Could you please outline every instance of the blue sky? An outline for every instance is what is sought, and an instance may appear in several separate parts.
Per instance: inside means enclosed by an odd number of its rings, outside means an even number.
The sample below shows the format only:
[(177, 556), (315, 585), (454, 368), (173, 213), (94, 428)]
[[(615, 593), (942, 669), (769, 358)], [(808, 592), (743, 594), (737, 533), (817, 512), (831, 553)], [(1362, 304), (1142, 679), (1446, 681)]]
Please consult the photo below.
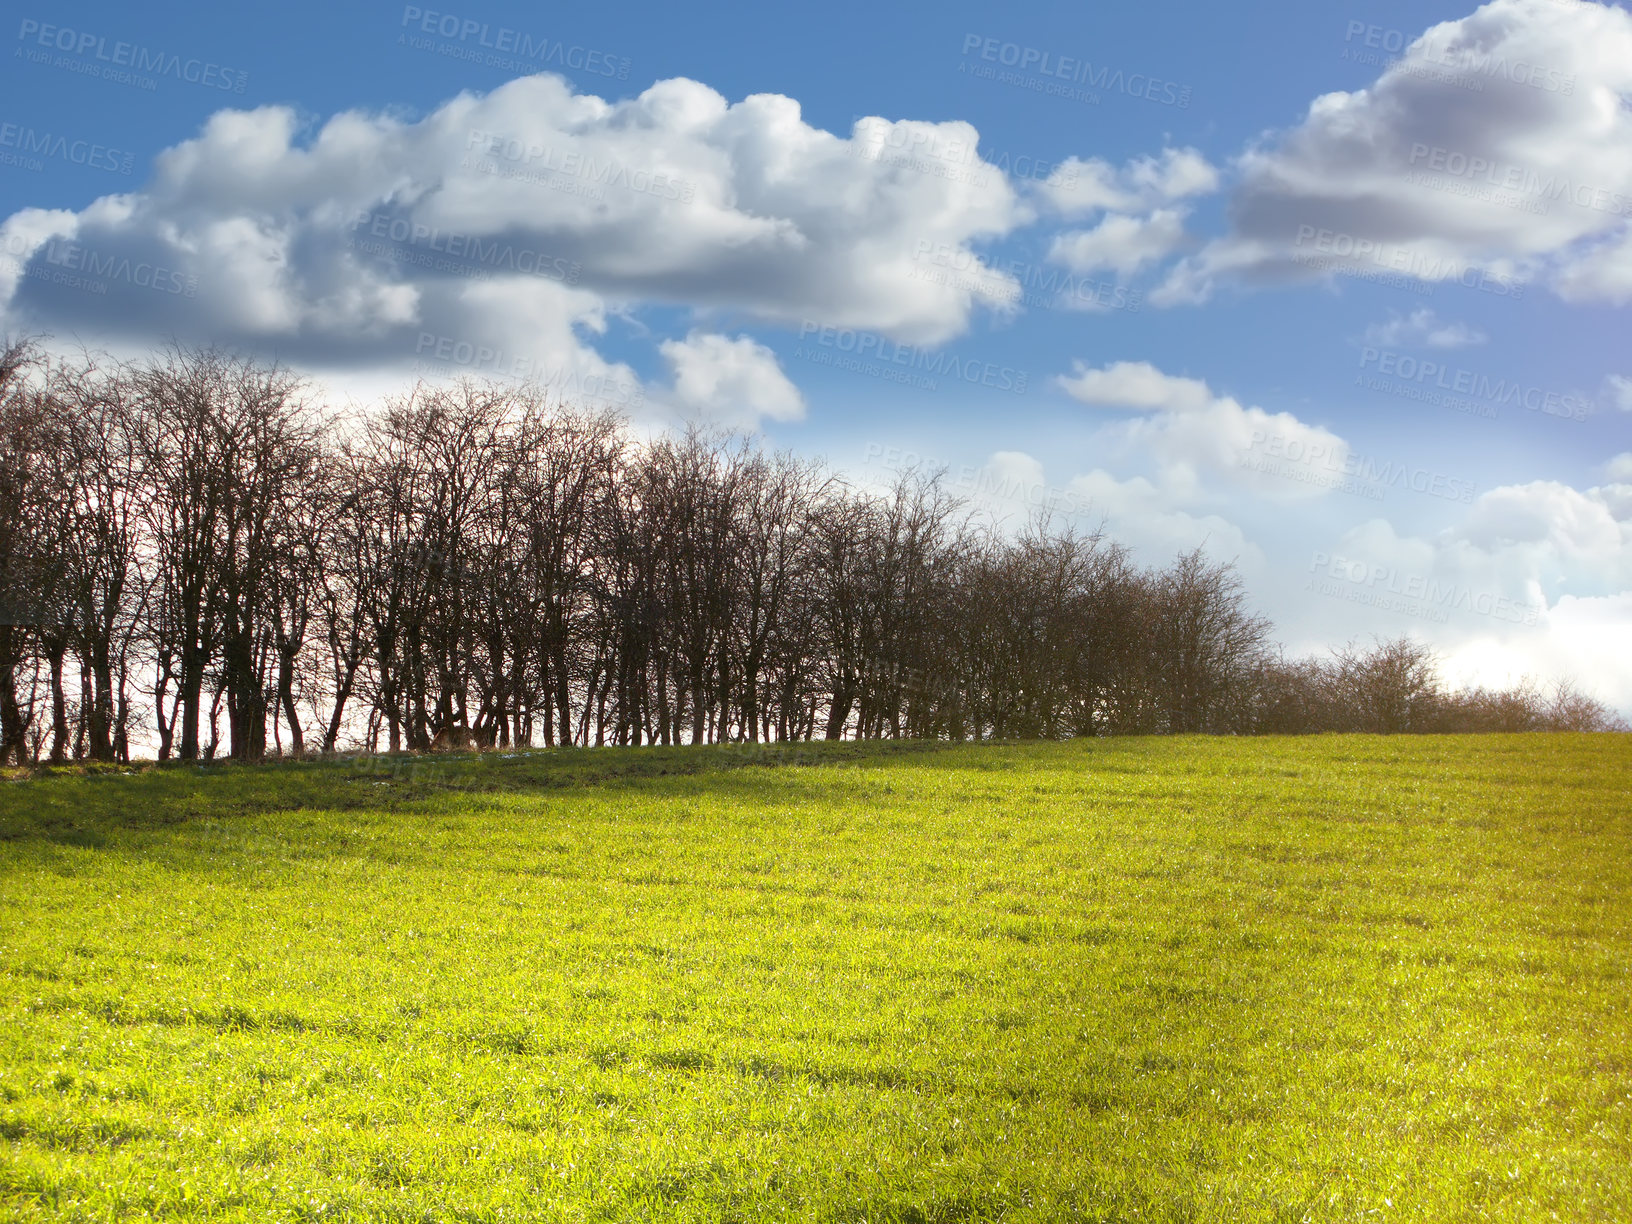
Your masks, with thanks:
[[(130, 6), (64, 3), (13, 8), (0, 105), (0, 302), (5, 327), (132, 354), (172, 337), (278, 355), (337, 396), (373, 397), (425, 374), (542, 372), (581, 400), (603, 398), (650, 428), (700, 416), (749, 427), (870, 481), (911, 455), (944, 465), (979, 507), (1017, 517), (1038, 500), (1108, 527), (1154, 561), (1195, 543), (1237, 561), (1294, 648), (1410, 632), (1441, 647), (1458, 679), (1573, 672), (1632, 710), (1632, 106), (1632, 18), (1621, 8), (1563, 0), (1446, 4), (859, 5), (615, 5), (559, 11), (486, 1), (459, 5)], [(484, 240), (559, 262), (559, 274), (517, 274)], [(518, 80), (541, 65), (563, 82)]]

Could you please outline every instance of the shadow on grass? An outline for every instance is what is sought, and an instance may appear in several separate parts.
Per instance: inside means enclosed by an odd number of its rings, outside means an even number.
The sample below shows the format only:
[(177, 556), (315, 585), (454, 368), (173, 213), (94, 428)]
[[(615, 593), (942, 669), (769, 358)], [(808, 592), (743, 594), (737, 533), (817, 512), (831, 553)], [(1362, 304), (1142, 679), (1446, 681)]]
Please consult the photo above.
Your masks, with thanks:
[(88, 849), (106, 848), (123, 832), (152, 832), (273, 812), (413, 809), (424, 802), (452, 794), (487, 796), (564, 793), (592, 788), (644, 787), (653, 780), (733, 773), (754, 767), (776, 769), (860, 765), (928, 756), (957, 746), (943, 742), (894, 740), (589, 749), (573, 748), (443, 755), (379, 754), (252, 765), (229, 761), (151, 764), (125, 768), (55, 768), (0, 782), (0, 844), (34, 841)]

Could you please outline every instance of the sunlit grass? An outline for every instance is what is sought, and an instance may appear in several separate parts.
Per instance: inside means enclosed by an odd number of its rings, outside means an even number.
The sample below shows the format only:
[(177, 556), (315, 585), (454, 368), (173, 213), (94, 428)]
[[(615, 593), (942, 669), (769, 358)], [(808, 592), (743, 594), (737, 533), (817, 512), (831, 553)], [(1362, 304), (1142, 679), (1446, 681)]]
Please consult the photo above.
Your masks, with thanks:
[(1632, 1204), (1632, 736), (1459, 738), (1153, 739), (963, 748), (822, 746), (774, 768), (732, 750), (583, 751), (373, 770), (346, 763), (147, 771), (0, 784), (0, 1204), (15, 1219), (704, 1220), (1622, 1220)]

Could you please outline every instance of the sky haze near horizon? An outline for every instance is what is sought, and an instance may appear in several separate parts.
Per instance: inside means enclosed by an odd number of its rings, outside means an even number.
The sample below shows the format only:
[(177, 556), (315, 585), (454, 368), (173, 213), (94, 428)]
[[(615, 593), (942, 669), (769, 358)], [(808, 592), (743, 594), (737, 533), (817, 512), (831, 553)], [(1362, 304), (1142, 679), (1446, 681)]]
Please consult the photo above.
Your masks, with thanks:
[(952, 487), (1018, 523), (1034, 508), (1107, 531), (1155, 564), (1193, 546), (1235, 563), (1294, 652), (1409, 633), (1442, 650), (1451, 680), (1496, 683), (1565, 673), (1632, 714), (1632, 21), (1625, 7), (1566, 0), (1225, 7), (1172, 0), (1136, 7), (946, 5), (681, 8), (642, 3), (555, 10), (503, 3), (169, 7), (153, 14), (107, 3), (25, 3), (0, 28), (9, 46), (0, 110), (0, 329), (134, 356), (168, 341), (223, 345), (288, 363), (336, 398), (375, 399), (425, 377), (529, 378), (657, 429), (699, 420), (746, 428), (874, 484), (910, 462), (945, 468)]

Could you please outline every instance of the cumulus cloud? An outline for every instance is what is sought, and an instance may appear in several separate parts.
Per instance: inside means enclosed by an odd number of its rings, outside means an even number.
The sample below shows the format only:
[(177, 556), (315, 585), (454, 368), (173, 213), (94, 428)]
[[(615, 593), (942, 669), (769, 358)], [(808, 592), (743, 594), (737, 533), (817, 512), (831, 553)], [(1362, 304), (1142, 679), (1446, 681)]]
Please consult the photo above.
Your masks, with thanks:
[(1207, 384), (1202, 380), (1168, 375), (1147, 362), (1116, 362), (1101, 368), (1092, 368), (1079, 361), (1074, 363), (1074, 374), (1058, 376), (1057, 383), (1079, 402), (1092, 406), (1182, 412), (1199, 410), (1212, 402), (1213, 396)]
[[(1615, 487), (1580, 490), (1553, 480), (1494, 488), (1477, 497), (1461, 521), (1431, 536), (1401, 535), (1386, 520), (1372, 519), (1349, 530), (1341, 545), (1352, 556), (1397, 568), (1402, 575), (1441, 583), (1443, 589), (1506, 597), (1516, 604), (1544, 611), (1548, 602), (1566, 595), (1579, 599), (1612, 597), (1632, 592), (1632, 505)], [(1450, 610), (1464, 614), (1467, 625), (1492, 614), (1476, 600), (1465, 600)], [(1505, 618), (1517, 625), (1522, 618)]]
[(1164, 563), (1173, 556), (1201, 547), (1214, 559), (1238, 562), (1245, 571), (1259, 570), (1265, 563), (1264, 551), (1235, 523), (1218, 513), (1185, 507), (1186, 492), (1139, 475), (1122, 479), (1099, 467), (1072, 479), (1067, 487), (1085, 522), (1103, 527), (1114, 540), (1133, 549), (1145, 563)]
[[(1004, 235), (1032, 215), (1002, 172), (937, 177), (867, 155), (849, 139), (811, 127), (792, 98), (761, 93), (734, 103), (694, 80), (666, 80), (625, 101), (578, 94), (560, 77), (543, 74), (514, 80), (485, 95), (462, 93), (413, 123), (387, 113), (346, 112), (308, 132), (287, 106), (217, 112), (195, 137), (162, 152), (141, 191), (99, 199), (77, 212), (27, 209), (3, 221), (0, 308), (13, 323), (44, 329), (65, 325), (112, 339), (197, 338), (267, 352), (310, 366), (347, 370), (408, 364), (472, 374), (566, 373), (580, 384), (639, 381), (593, 351), (611, 316), (648, 302), (734, 313), (785, 325), (808, 319), (870, 329), (911, 344), (941, 342), (962, 332), (981, 307), (1007, 311), (1020, 290), (1011, 276), (985, 266), (972, 244)], [(924, 246), (950, 254), (975, 273), (952, 286), (912, 275)], [(978, 140), (969, 125), (903, 122), (881, 128), (904, 139)], [(761, 411), (789, 413), (793, 401), (760, 378)]]
[(1403, 534), (1384, 519), (1372, 519), (1350, 528), (1326, 557), (1316, 577), (1337, 576), (1353, 615), (1374, 627), (1378, 609), (1396, 613), (1423, 630), (1471, 677), (1487, 682), (1506, 671), (1572, 675), (1622, 710), (1632, 710), (1632, 658), (1623, 647), (1632, 637), (1632, 499), (1625, 485), (1581, 490), (1552, 480), (1494, 488), (1476, 498), (1462, 520), (1432, 535)]
[(659, 349), (674, 373), (673, 400), (688, 415), (735, 425), (755, 423), (762, 416), (781, 421), (801, 420), (806, 410), (804, 398), (783, 372), (773, 351), (745, 336), (732, 337), (693, 332), (683, 340), (664, 340)]
[(72, 236), (77, 227), (77, 217), (72, 211), (26, 208), (13, 214), (0, 225), (0, 309), (15, 296), (29, 270), (35, 255), (54, 238)]
[(1185, 239), (1184, 220), (1186, 213), (1181, 209), (1158, 209), (1145, 218), (1111, 213), (1091, 230), (1066, 231), (1053, 239), (1048, 258), (1082, 275), (1105, 269), (1114, 270), (1125, 277), (1146, 265), (1166, 258), (1180, 248)]
[(1317, 97), (1299, 126), (1273, 135), (1238, 159), (1229, 233), (1178, 265), (1153, 301), (1159, 304), (1204, 300), (1221, 278), (1239, 278), (1264, 283), (1318, 279), (1337, 273), (1392, 271), (1427, 281), (1514, 284), (1543, 277), (1571, 299), (1622, 302), (1632, 295), (1632, 140), (1632, 14), (1612, 6), (1550, 0), (1493, 0), (1468, 16), (1428, 28), (1369, 88)]
[(1040, 186), (1038, 193), (1047, 207), (1067, 218), (1081, 218), (1101, 211), (1138, 212), (1186, 198), (1210, 194), (1219, 189), (1219, 172), (1195, 148), (1168, 149), (1158, 157), (1140, 157), (1119, 168), (1102, 159), (1070, 157), (1061, 163)]
[(1232, 397), (1216, 395), (1204, 380), (1169, 375), (1145, 362), (1119, 362), (1095, 369), (1077, 361), (1072, 374), (1058, 377), (1057, 384), (1079, 402), (1098, 408), (1132, 410), (1141, 415), (1120, 423), (1114, 431), (1128, 451), (1153, 456), (1161, 466), (1161, 483), (1170, 488), (1200, 491), (1207, 478), (1249, 488), (1268, 498), (1318, 497), (1330, 488), (1330, 482), (1299, 478), (1305, 465), (1317, 461), (1330, 470), (1341, 471), (1348, 455), (1347, 441), (1328, 430), (1304, 422), (1293, 414), (1242, 405)]
[(1405, 317), (1391, 311), (1389, 321), (1368, 326), (1364, 336), (1367, 345), (1395, 348), (1406, 347), (1423, 347), (1447, 349), (1480, 345), (1489, 340), (1484, 332), (1466, 323), (1441, 321), (1430, 308), (1420, 308)]
[(1484, 493), (1474, 502), (1464, 523), (1448, 533), (1447, 540), (1468, 545), (1490, 555), (1529, 549), (1537, 558), (1536, 572), (1540, 573), (1542, 556), (1554, 572), (1574, 571), (1579, 564), (1582, 577), (1632, 586), (1632, 520), (1619, 516), (1600, 490), (1581, 491), (1556, 481), (1536, 481), (1522, 485), (1501, 487)]

